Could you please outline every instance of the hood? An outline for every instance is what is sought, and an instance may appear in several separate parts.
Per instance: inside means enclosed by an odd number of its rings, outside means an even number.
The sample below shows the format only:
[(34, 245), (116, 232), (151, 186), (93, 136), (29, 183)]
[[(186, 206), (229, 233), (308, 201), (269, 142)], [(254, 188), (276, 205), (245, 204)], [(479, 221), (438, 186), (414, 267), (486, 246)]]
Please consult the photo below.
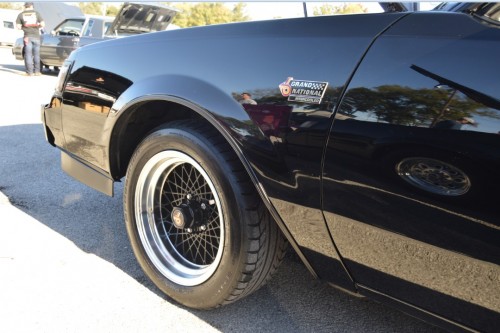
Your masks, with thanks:
[(122, 36), (145, 33), (165, 30), (172, 21), (178, 11), (176, 9), (161, 5), (152, 5), (145, 3), (124, 3), (108, 31), (106, 34), (114, 36)]
[(51, 32), (54, 28), (64, 20), (68, 18), (83, 16), (84, 15), (80, 8), (74, 5), (70, 5), (62, 2), (34, 2), (34, 9), (39, 12), (43, 19), (45, 23), (44, 31)]

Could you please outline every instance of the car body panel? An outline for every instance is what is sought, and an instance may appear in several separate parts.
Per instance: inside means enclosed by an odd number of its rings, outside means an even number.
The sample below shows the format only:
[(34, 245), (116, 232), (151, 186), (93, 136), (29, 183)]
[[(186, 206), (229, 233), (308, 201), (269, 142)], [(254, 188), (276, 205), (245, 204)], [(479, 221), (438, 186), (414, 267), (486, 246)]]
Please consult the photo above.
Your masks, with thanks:
[(162, 5), (153, 5), (145, 3), (125, 3), (122, 6), (106, 35), (113, 36), (122, 36), (146, 33), (166, 30), (178, 11), (176, 9)]
[[(331, 106), (339, 99), (342, 88), (348, 80), (353, 69), (377, 34), (402, 17), (403, 14), (375, 15), (370, 18), (340, 18), (325, 29), (325, 23), (332, 21), (327, 18), (311, 19), (306, 30), (294, 27), (293, 21), (287, 23), (287, 30), (283, 30), (281, 21), (260, 23), (258, 32), (254, 32), (254, 24), (237, 24), (232, 31), (222, 26), (150, 35), (148, 43), (154, 43), (162, 39), (167, 46), (169, 37), (177, 40), (179, 53), (167, 53), (160, 59), (139, 49), (132, 51), (131, 58), (140, 57), (146, 61), (130, 66), (116, 61), (116, 56), (135, 43), (134, 37), (124, 39), (114, 44), (113, 53), (99, 60), (111, 72), (126, 78), (135, 78), (133, 85), (121, 95), (114, 105), (119, 117), (128, 111), (122, 109), (123, 101), (129, 102), (142, 95), (169, 95), (189, 101), (208, 111), (237, 142), (266, 190), (267, 196), (279, 214), (286, 219), (300, 212), (309, 225), (306, 234), (301, 225), (289, 226), (289, 230), (312, 261), (318, 262), (316, 272), (326, 280), (331, 279), (344, 288), (354, 290), (352, 281), (346, 274), (340, 261), (325, 264), (324, 259), (337, 256), (327, 232), (319, 205), (320, 199), (319, 182), (322, 150), (331, 120), (332, 110), (326, 112), (316, 109), (316, 113), (322, 113), (324, 126), (319, 132), (316, 128), (312, 135), (314, 147), (310, 147), (307, 156), (297, 156), (290, 141), (299, 140), (297, 136), (309, 135), (306, 127), (285, 139), (286, 133), (294, 130), (283, 128), (273, 133), (265, 133), (255, 142), (249, 141), (244, 133), (260, 133), (261, 129), (253, 124), (254, 118), (266, 110), (276, 109), (275, 105), (287, 99), (279, 94), (279, 85), (291, 75), (329, 82), (334, 89), (327, 91), (325, 96)], [(106, 163), (116, 154), (105, 150), (112, 145), (111, 141), (114, 118), (98, 117), (69, 106), (63, 110), (63, 124), (66, 145), (63, 149), (107, 172), (111, 166)], [(222, 58), (215, 60), (213, 56), (224, 44), (232, 50), (231, 57), (240, 58), (248, 57), (250, 51), (255, 59), (261, 63), (280, 64), (269, 76), (270, 68), (260, 68), (252, 73), (246, 73), (239, 87), (216, 73), (229, 60)], [(169, 63), (173, 69), (179, 68), (186, 59), (194, 57), (198, 48), (206, 50), (207, 61), (192, 61), (192, 68), (184, 68), (184, 76), (148, 77), (147, 65), (160, 68), (163, 62)], [(259, 91), (267, 102), (246, 112), (233, 96), (240, 91)], [(308, 120), (301, 118), (303, 104), (281, 107), (283, 116), (297, 115), (292, 123), (285, 125), (296, 128)], [(294, 57), (288, 59), (280, 54), (270, 55), (259, 51), (267, 48), (268, 38), (262, 38), (263, 32), (274, 35), (273, 41), (284, 54), (294, 53)], [(80, 63), (91, 64), (93, 59), (87, 59), (85, 50), (81, 50), (73, 66), (75, 77), (80, 70)], [(331, 243), (320, 252), (309, 250), (316, 243)], [(65, 100), (77, 101), (78, 97), (71, 92), (65, 92)], [(321, 61), (316, 72), (311, 71), (310, 61)], [(300, 49), (296, 47), (307, 41), (311, 48)], [(284, 36), (298, 35), (292, 44)], [(285, 190), (289, 194), (285, 201), (280, 195)], [(303, 203), (304, 193), (308, 193), (309, 202)], [(363, 29), (352, 29), (363, 21)], [(70, 76), (70, 82), (80, 83), (74, 76)], [(248, 49), (247, 43), (259, 46)], [(295, 59), (303, 59), (303, 63), (294, 63)], [(196, 43), (192, 44), (192, 38), (196, 38)], [(327, 49), (321, 45), (331, 45)], [(90, 48), (99, 48), (98, 44)], [(329, 68), (327, 77), (325, 68)]]
[[(417, 13), (406, 18), (383, 34), (372, 46), (350, 84), (331, 131), (324, 171), (324, 198), (338, 198), (324, 201), (325, 215), (333, 237), (346, 265), (359, 283), (458, 322), (465, 318), (472, 318), (473, 323), (461, 322), (483, 331), (493, 331), (495, 322), (487, 319), (500, 310), (499, 295), (490, 289), (492, 281), (498, 285), (500, 276), (499, 217), (495, 201), (500, 182), (497, 172), (500, 168), (500, 86), (497, 81), (484, 79), (499, 76), (500, 30), (464, 15), (442, 15), (434, 13)], [(388, 166), (383, 162), (395, 154), (413, 154), (420, 156), (436, 156), (451, 164), (458, 162), (473, 166), (476, 177), (488, 177), (480, 197), (458, 204), (444, 202), (430, 193), (423, 192), (391, 177), (379, 177)], [(440, 120), (458, 117), (457, 113), (476, 118), (476, 126), (466, 125), (460, 130), (439, 129), (436, 125)], [(368, 246), (362, 247), (351, 246), (361, 242)], [(472, 61), (482, 66), (466, 66)]]
[[(500, 218), (493, 191), (498, 188), (499, 146), (498, 125), (499, 99), (498, 74), (499, 28), (462, 13), (394, 13), (297, 19), (215, 26), (157, 33), (94, 44), (72, 53), (65, 89), (56, 93), (53, 98), (61, 108), (47, 107), (45, 124), (49, 130), (56, 128), (55, 142), (65, 153), (109, 179), (122, 179), (134, 146), (144, 135), (167, 119), (187, 118), (204, 119), (214, 125), (229, 142), (247, 169), (261, 197), (300, 256), (315, 275), (346, 290), (358, 291), (418, 313), (460, 328), (492, 331), (499, 323), (500, 304), (499, 299), (500, 273), (498, 225)], [(393, 153), (431, 150), (431, 157), (444, 159), (450, 163), (472, 159), (481, 166), (478, 179), (488, 178), (489, 186), (475, 193), (489, 199), (473, 197), (465, 204), (451, 202), (400, 183), (401, 179), (385, 163)], [(453, 131), (433, 128), (439, 118), (464, 113), (475, 116), (479, 125), (473, 130)], [(241, 104), (239, 96), (244, 92), (250, 92), (257, 105)], [(479, 66), (467, 66), (471, 59), (480, 59)]]
[(68, 18), (75, 17), (83, 17), (84, 14), (77, 4), (73, 3), (55, 2), (35, 2), (33, 3), (35, 11), (39, 12), (43, 19), (45, 24), (44, 28), (43, 28), (45, 32), (49, 32), (53, 30), (63, 21)]

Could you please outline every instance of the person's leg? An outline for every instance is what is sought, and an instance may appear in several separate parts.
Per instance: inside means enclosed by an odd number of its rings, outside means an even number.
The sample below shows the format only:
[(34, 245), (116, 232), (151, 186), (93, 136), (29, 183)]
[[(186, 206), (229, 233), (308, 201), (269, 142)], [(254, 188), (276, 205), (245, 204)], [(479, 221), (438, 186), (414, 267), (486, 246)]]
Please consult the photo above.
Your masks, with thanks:
[(40, 59), (40, 39), (33, 38), (32, 40), (33, 50), (33, 55), (34, 69), (35, 75), (39, 75), (41, 74)]
[(28, 37), (24, 37), (25, 50), (24, 59), (25, 63), (26, 71), (29, 75), (33, 75), (33, 50), (32, 39)]

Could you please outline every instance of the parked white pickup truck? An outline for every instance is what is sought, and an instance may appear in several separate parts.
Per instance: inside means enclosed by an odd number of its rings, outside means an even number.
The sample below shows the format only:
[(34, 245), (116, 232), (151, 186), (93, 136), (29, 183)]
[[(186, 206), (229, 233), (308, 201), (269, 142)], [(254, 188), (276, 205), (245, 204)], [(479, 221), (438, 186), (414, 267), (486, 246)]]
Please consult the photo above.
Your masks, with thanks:
[(15, 22), (17, 16), (19, 11), (15, 10), (5, 9), (0, 9), (0, 45), (14, 45), (15, 41), (20, 37), (22, 37), (22, 31), (16, 29)]

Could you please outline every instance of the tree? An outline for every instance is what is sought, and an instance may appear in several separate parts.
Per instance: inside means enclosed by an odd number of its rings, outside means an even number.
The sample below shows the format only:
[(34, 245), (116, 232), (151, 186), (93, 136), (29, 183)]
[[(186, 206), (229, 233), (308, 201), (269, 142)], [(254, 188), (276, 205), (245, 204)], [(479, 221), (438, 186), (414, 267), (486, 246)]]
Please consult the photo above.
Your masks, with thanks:
[(22, 10), (23, 8), (23, 3), (21, 2), (0, 2), (0, 9), (7, 9)]
[(103, 15), (103, 11), (102, 2), (80, 2), (78, 5), (84, 14), (89, 15)]
[(314, 16), (333, 15), (344, 14), (348, 14), (365, 13), (369, 10), (359, 3), (344, 3), (340, 5), (325, 4), (314, 8), (313, 13)]
[(105, 2), (107, 3), (99, 2), (81, 2), (77, 4), (84, 14), (89, 15), (111, 16), (115, 16), (119, 13), (119, 8), (114, 5), (116, 4)]
[(248, 21), (249, 19), (249, 17), (244, 14), (244, 10), (246, 5), (243, 3), (239, 3), (235, 5), (232, 10), (232, 22), (239, 22)]
[(118, 14), (119, 10), (119, 8), (113, 5), (107, 5), (106, 8), (106, 16), (110, 16), (114, 17)]
[(248, 21), (249, 17), (244, 14), (245, 4), (239, 3), (231, 9), (223, 3), (202, 3), (194, 4), (183, 3), (181, 4), (176, 4), (175, 7), (182, 11), (176, 15), (172, 24), (178, 25), (180, 27), (190, 27), (233, 22)]
[(447, 119), (459, 119), (463, 117), (471, 117), (477, 114), (480, 116), (482, 104), (477, 102), (453, 89), (413, 89), (409, 87), (397, 85), (385, 85), (370, 89), (361, 87), (351, 89), (348, 93), (340, 113), (350, 116), (360, 116), (364, 113), (365, 117), (369, 114), (373, 116), (379, 121), (398, 125), (432, 127), (439, 121)]

